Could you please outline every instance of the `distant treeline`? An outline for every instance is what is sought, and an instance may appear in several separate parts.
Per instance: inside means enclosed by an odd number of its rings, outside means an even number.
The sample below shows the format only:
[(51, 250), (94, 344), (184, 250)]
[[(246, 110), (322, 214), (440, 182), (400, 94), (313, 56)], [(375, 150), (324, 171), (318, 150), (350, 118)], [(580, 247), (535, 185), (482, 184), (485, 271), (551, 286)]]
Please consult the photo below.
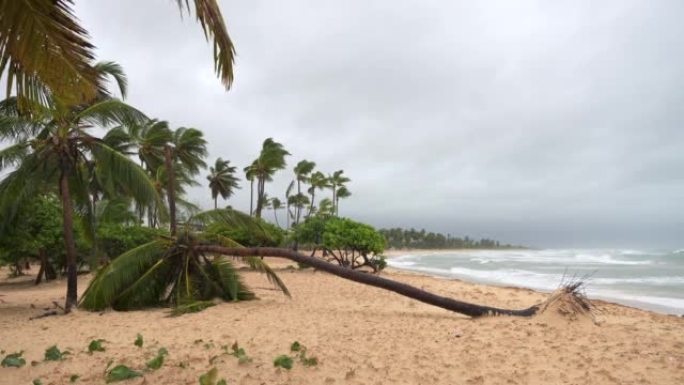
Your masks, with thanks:
[(508, 244), (502, 244), (498, 241), (485, 238), (478, 240), (467, 237), (462, 238), (431, 232), (427, 232), (423, 229), (419, 230), (412, 229), (392, 228), (390, 229), (380, 229), (379, 231), (386, 239), (388, 248), (438, 249), (459, 249), (463, 248), (484, 249), (496, 249), (523, 248), (523, 246), (519, 246)]

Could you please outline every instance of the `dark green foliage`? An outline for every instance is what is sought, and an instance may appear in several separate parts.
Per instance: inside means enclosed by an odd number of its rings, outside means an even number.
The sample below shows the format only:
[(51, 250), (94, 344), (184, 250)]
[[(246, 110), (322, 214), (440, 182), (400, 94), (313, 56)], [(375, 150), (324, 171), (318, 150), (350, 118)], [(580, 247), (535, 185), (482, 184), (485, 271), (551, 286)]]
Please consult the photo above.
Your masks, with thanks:
[(382, 270), (386, 265), (385, 261), (379, 255), (384, 251), (385, 243), (384, 237), (371, 226), (344, 218), (318, 216), (309, 218), (295, 228), (294, 239), (301, 246), (325, 251), (325, 259), (353, 269), (368, 266), (376, 272)]
[(410, 229), (392, 228), (378, 230), (386, 238), (388, 247), (393, 248), (434, 249), (500, 249), (525, 248), (522, 246), (516, 246), (508, 244), (503, 244), (498, 241), (484, 238), (479, 240), (472, 239), (467, 236), (463, 238), (457, 237), (453, 237), (449, 234), (445, 235), (440, 233), (428, 232), (424, 229), (420, 230)]
[(163, 348), (160, 348), (156, 357), (155, 357), (146, 363), (147, 368), (154, 370), (160, 369), (162, 365), (163, 365), (165, 357), (168, 353), (167, 349)]
[(102, 345), (103, 339), (97, 339), (91, 341), (88, 347), (88, 351), (91, 355), (94, 352), (103, 352), (106, 350), (105, 349)]
[(299, 352), (301, 349), (302, 348), (299, 342), (297, 341), (296, 341), (292, 343), (291, 346), (290, 350), (293, 352)]
[(110, 223), (100, 225), (97, 231), (99, 246), (102, 252), (106, 254), (109, 259), (113, 259), (129, 250), (150, 242), (161, 236), (169, 234), (166, 230), (156, 229), (143, 226), (126, 226), (122, 224)]
[(280, 355), (274, 359), (274, 363), (273, 361), (275, 367), (280, 367), (289, 370), (293, 367), (293, 360), (290, 356), (283, 354), (284, 355)]
[(234, 241), (236, 245), (247, 247), (276, 247), (283, 244), (285, 237), (285, 232), (280, 228), (264, 220), (255, 218), (262, 230), (263, 231), (256, 232), (248, 228), (237, 228), (217, 223), (212, 224), (207, 227), (206, 233), (210, 240), (213, 235), (217, 235)]
[(0, 366), (5, 367), (14, 367), (18, 368), (23, 367), (26, 363), (25, 359), (22, 357), (23, 353), (23, 351), (19, 351), (21, 352), (9, 354), (6, 356), (4, 358), (0, 364)]
[(170, 312), (170, 316), (179, 316), (184, 314), (200, 312), (209, 307), (215, 306), (215, 303), (211, 301), (193, 301), (191, 302), (174, 307)]
[(218, 372), (216, 368), (215, 367), (211, 369), (211, 370), (204, 374), (199, 377), (199, 384), (202, 385), (225, 385), (227, 384), (225, 379), (221, 379), (217, 381), (218, 376)]
[(298, 353), (297, 356), (302, 364), (307, 367), (311, 366), (315, 366), (319, 363), (316, 357), (307, 357), (307, 348), (303, 345), (296, 341), (291, 344), (291, 351)]
[(33, 385), (43, 385), (42, 381), (39, 379), (34, 379), (32, 382)]
[[(100, 270), (82, 297), (82, 307), (89, 310), (100, 310), (111, 307), (117, 310), (126, 310), (156, 306), (180, 306), (197, 301), (208, 301), (218, 297), (228, 302), (253, 299), (254, 295), (244, 284), (232, 263), (225, 258), (212, 256), (196, 250), (197, 246), (208, 245), (236, 246), (236, 241), (218, 234), (207, 234), (193, 229), (219, 222), (225, 226), (245, 229), (266, 236), (262, 226), (247, 215), (231, 209), (219, 209), (194, 215), (179, 231), (176, 237), (159, 237), (153, 241), (128, 251), (116, 258)], [(252, 269), (264, 273), (273, 284), (287, 295), (290, 295), (284, 284), (271, 268), (259, 257), (247, 256), (240, 259)]]
[(135, 371), (124, 365), (117, 365), (108, 372), (107, 371), (106, 379), (106, 383), (117, 382), (143, 376), (140, 372)]
[(138, 333), (134, 342), (134, 345), (140, 348), (142, 348), (144, 343), (143, 337), (142, 335)]
[(45, 361), (58, 361), (62, 360), (66, 358), (65, 356), (69, 354), (71, 354), (70, 353), (66, 351), (64, 352), (60, 351), (58, 347), (54, 345), (46, 349), (44, 356)]
[(73, 383), (77, 381), (80, 377), (80, 375), (77, 375), (75, 374), (70, 376), (70, 382)]

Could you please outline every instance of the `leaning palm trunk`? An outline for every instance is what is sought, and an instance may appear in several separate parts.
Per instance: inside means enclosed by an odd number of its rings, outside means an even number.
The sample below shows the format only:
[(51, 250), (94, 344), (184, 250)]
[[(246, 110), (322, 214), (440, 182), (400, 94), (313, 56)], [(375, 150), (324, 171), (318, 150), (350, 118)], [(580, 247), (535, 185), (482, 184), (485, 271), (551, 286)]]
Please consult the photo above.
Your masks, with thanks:
[(492, 315), (533, 316), (539, 309), (538, 305), (519, 310), (503, 309), (464, 302), (441, 296), (428, 292), (407, 284), (391, 280), (374, 275), (331, 264), (322, 260), (300, 254), (291, 250), (278, 248), (231, 248), (219, 246), (206, 245), (197, 247), (197, 251), (233, 256), (261, 256), (282, 257), (329, 273), (346, 279), (391, 291), (419, 301), (462, 314), (473, 317)]
[(175, 192), (175, 172), (173, 166), (172, 151), (173, 151), (171, 147), (167, 145), (165, 148), (165, 166), (168, 177), (168, 184), (167, 191), (169, 207), (170, 223), (170, 231), (172, 236), (175, 236), (177, 231), (176, 215)]

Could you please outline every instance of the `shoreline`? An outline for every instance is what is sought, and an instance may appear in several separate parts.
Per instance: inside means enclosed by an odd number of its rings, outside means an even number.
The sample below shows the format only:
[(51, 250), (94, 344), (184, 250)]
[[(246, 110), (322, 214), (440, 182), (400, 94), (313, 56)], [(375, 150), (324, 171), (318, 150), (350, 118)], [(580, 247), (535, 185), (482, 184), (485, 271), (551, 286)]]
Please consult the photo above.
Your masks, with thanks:
[[(91, 312), (77, 310), (68, 315), (28, 320), (65, 299), (65, 279), (34, 286), (30, 276), (11, 281), (0, 271), (0, 348), (7, 354), (23, 350), (27, 365), (22, 368), (0, 368), (0, 383), (28, 383), (37, 378), (46, 384), (69, 384), (70, 375), (80, 375), (79, 384), (104, 384), (104, 371), (110, 361), (141, 371), (162, 346), (170, 352), (162, 368), (125, 382), (130, 385), (159, 384), (196, 384), (198, 376), (214, 367), (230, 383), (253, 385), (279, 383), (411, 385), (420, 383), (443, 384), (547, 384), (684, 383), (684, 319), (596, 300), (596, 321), (569, 318), (555, 313), (541, 313), (532, 317), (487, 317), (473, 319), (404, 297), (395, 293), (345, 280), (320, 271), (295, 269), (289, 260), (267, 259), (293, 294), (291, 299), (272, 288), (265, 276), (255, 272), (239, 270), (247, 285), (257, 294), (258, 300), (233, 303), (222, 302), (199, 313), (169, 318), (167, 309)], [(473, 303), (511, 309), (524, 308), (545, 300), (548, 295), (529, 289), (496, 287), (390, 269), (381, 275), (444, 296)], [(314, 367), (304, 367), (298, 360), (291, 371), (273, 368), (273, 358), (288, 353), (293, 340), (303, 344), (319, 363)], [(224, 354), (222, 348), (237, 341), (252, 361), (241, 365), (235, 357)], [(43, 362), (44, 351), (53, 344), (72, 353), (63, 361)], [(103, 338), (106, 352), (86, 353), (89, 341)], [(83, 293), (90, 276), (79, 276), (79, 291)], [(133, 344), (138, 332), (145, 338), (143, 348)]]
[[(592, 301), (600, 301), (618, 306), (623, 306), (650, 312), (661, 315), (666, 315), (680, 317), (684, 317), (684, 310), (678, 311), (678, 309), (668, 306), (623, 297), (592, 293), (589, 298)], [(388, 264), (387, 268), (396, 271), (420, 275), (437, 279), (453, 280), (463, 282), (502, 288), (512, 288), (529, 290), (546, 295), (554, 290), (548, 289), (532, 288), (514, 284), (502, 283), (500, 284), (471, 277), (465, 278), (419, 270), (408, 267), (402, 267), (392, 266)], [(532, 249), (392, 249), (384, 254), (388, 260), (394, 259), (405, 256), (418, 255), (435, 255), (453, 253), (459, 253), (477, 251), (497, 251), (520, 250), (534, 250)], [(589, 279), (588, 284), (592, 284)]]

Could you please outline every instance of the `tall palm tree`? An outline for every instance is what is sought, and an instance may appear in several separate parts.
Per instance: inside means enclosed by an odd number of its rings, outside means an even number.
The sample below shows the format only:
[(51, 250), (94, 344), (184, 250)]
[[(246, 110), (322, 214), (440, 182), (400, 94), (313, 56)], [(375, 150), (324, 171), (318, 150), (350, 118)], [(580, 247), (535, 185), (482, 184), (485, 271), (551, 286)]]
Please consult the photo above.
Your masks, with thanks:
[[(0, 0), (0, 73), (6, 76), (8, 93), (15, 90), (21, 107), (32, 107), (38, 104), (47, 105), (47, 94), (58, 95), (65, 103), (80, 104), (92, 101), (103, 88), (102, 77), (93, 64), (95, 46), (90, 41), (87, 31), (73, 13), (73, 0)], [(194, 0), (194, 13), (207, 38), (212, 40), (215, 70), (224, 85), (229, 88), (233, 80), (234, 48), (216, 0)], [(190, 0), (175, 0), (182, 14), (193, 12)]]
[(205, 168), (206, 164), (203, 159), (207, 155), (206, 142), (201, 131), (194, 128), (190, 128), (180, 127), (173, 132), (173, 138), (171, 143), (164, 146), (164, 167), (168, 177), (167, 194), (169, 209), (170, 229), (172, 237), (176, 235), (177, 229), (176, 206), (176, 176), (177, 170), (174, 166), (177, 161), (182, 167), (184, 172), (187, 172), (189, 176), (193, 176), (200, 172), (200, 168)]
[(230, 198), (233, 194), (235, 189), (239, 188), (238, 179), (235, 175), (236, 171), (236, 167), (230, 165), (230, 161), (218, 158), (215, 163), (214, 167), (210, 167), (210, 173), (207, 177), (212, 196), (215, 204), (213, 208), (217, 209), (217, 199), (219, 194), (224, 199)]
[(291, 210), (292, 204), (292, 199), (291, 201), (292, 196), (292, 192), (294, 187), (294, 181), (291, 181), (286, 190), (285, 196), (286, 200), (286, 228), (289, 229), (290, 227), (290, 221), (295, 218)]
[(245, 173), (245, 177), (249, 182), (250, 180), (250, 209), (249, 213), (251, 217), (253, 215), (254, 187), (254, 181), (256, 177), (254, 165), (254, 162), (253, 164), (244, 168), (243, 170)]
[(338, 216), (339, 214), (339, 199), (344, 199), (349, 197), (352, 195), (348, 188), (344, 186), (341, 186), (337, 191), (335, 198), (335, 203), (334, 208), (335, 210), (334, 215)]
[(291, 154), (284, 149), (283, 145), (275, 141), (271, 138), (267, 138), (262, 145), (262, 149), (259, 156), (252, 164), (253, 171), (257, 181), (257, 203), (255, 213), (256, 218), (261, 218), (263, 206), (266, 202), (264, 198), (265, 196), (265, 188), (266, 182), (271, 181), (273, 176), (277, 171), (286, 168), (285, 157)]
[(76, 250), (73, 231), (74, 223), (74, 208), (90, 206), (86, 165), (89, 160), (94, 160), (99, 174), (106, 184), (116, 186), (118, 190), (133, 196), (140, 205), (152, 205), (160, 200), (145, 171), (127, 157), (108, 146), (102, 140), (89, 133), (92, 127), (132, 121), (141, 121), (147, 118), (141, 112), (116, 99), (102, 98), (89, 105), (73, 105), (54, 96), (49, 96), (44, 106), (34, 105), (33, 110), (39, 112), (31, 117), (22, 115), (16, 98), (10, 98), (0, 103), (0, 139), (15, 141), (13, 145), (0, 152), (0, 164), (4, 166), (12, 164), (17, 167), (0, 184), (0, 217), (5, 221), (10, 220), (20, 206), (45, 184), (58, 185), (62, 204), (67, 273), (67, 290), (65, 311), (69, 312), (77, 300), (77, 273)]
[(282, 206), (282, 202), (276, 197), (270, 199), (270, 207), (273, 211), (275, 220), (277, 226), (280, 227), (277, 214), (277, 211), (283, 208)]
[(308, 215), (306, 216), (310, 216), (313, 212), (315, 201), (315, 193), (317, 189), (321, 190), (329, 187), (329, 180), (322, 172), (318, 171), (313, 173), (309, 179), (310, 189), (309, 187), (308, 191), (311, 196), (311, 198)]
[(334, 211), (334, 207), (333, 202), (330, 198), (325, 198), (320, 201), (318, 210), (316, 215), (329, 216), (333, 215)]
[[(309, 176), (313, 171), (316, 165), (315, 162), (305, 160), (301, 160), (294, 168), (295, 178), (297, 182), (297, 193), (300, 194), (302, 193), (301, 184), (303, 183), (307, 183)], [(301, 216), (301, 208), (296, 207), (295, 224), (299, 224)]]
[(337, 170), (333, 174), (329, 176), (329, 183), (332, 190), (333, 216), (334, 214), (335, 216), (337, 212), (336, 208), (337, 201), (337, 190), (342, 187), (347, 183), (351, 181), (350, 179), (343, 175), (344, 170)]

